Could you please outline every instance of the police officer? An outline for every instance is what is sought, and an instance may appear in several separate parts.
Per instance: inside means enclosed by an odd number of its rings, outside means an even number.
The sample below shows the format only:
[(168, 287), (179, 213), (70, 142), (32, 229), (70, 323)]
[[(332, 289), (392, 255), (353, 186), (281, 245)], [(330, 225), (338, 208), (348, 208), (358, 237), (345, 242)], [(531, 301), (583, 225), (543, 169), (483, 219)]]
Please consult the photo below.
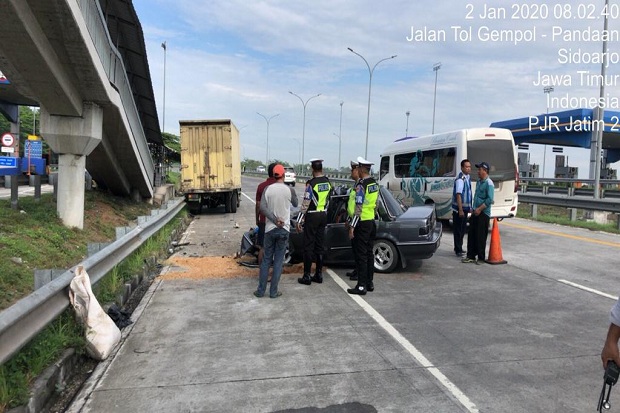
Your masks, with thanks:
[(374, 265), (373, 244), (376, 233), (375, 214), (376, 204), (379, 192), (379, 185), (370, 174), (370, 169), (373, 163), (359, 156), (358, 159), (359, 180), (355, 188), (355, 208), (354, 215), (350, 222), (349, 235), (354, 244), (354, 252), (358, 277), (357, 285), (353, 288), (347, 289), (348, 294), (365, 295), (367, 291), (374, 291), (373, 279), (374, 273)]
[[(323, 160), (314, 158), (310, 160), (313, 178), (307, 181), (304, 193), (304, 199), (300, 211), (297, 227), (298, 231), (301, 231), (301, 224), (304, 223), (304, 249), (303, 253), (304, 269), (304, 273), (302, 277), (298, 278), (298, 282), (305, 285), (310, 285), (311, 282), (322, 283), (323, 279), (322, 274), (324, 239), (324, 233), (327, 220), (327, 210), (332, 189), (332, 185), (327, 177), (323, 175), (322, 164)], [(310, 274), (313, 261), (316, 263), (314, 276), (310, 277)]]
[[(357, 161), (350, 161), (351, 169), (351, 178), (354, 182), (352, 187), (349, 192), (349, 196), (347, 204), (347, 215), (348, 213), (347, 229), (355, 213), (355, 188), (359, 180), (359, 172), (358, 167), (359, 165)], [(351, 271), (345, 274), (352, 280), (358, 280), (356, 268)], [(355, 238), (351, 240), (353, 253), (355, 254), (355, 246), (354, 244)]]

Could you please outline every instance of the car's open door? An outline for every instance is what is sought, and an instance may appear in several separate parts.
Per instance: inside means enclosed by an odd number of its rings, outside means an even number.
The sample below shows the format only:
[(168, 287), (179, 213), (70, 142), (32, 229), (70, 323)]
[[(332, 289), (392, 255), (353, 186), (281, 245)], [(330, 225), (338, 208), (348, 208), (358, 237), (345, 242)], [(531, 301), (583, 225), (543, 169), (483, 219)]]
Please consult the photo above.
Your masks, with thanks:
[(351, 244), (346, 226), (347, 216), (347, 204), (348, 196), (332, 196), (329, 207), (327, 217), (327, 223), (325, 232), (324, 245), (331, 262), (351, 262), (353, 259)]

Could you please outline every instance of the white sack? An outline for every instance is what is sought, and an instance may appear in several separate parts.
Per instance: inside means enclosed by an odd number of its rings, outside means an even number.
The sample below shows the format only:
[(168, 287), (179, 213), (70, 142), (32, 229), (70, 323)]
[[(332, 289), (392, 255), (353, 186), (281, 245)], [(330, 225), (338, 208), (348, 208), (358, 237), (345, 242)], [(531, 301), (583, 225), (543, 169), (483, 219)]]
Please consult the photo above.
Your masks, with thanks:
[(92, 291), (89, 276), (82, 266), (78, 266), (73, 279), (70, 284), (70, 292), (69, 290), (70, 301), (79, 319), (85, 325), (87, 346), (86, 347), (87, 353), (93, 358), (100, 361), (106, 359), (120, 340), (121, 334), (119, 329), (108, 315), (103, 310)]

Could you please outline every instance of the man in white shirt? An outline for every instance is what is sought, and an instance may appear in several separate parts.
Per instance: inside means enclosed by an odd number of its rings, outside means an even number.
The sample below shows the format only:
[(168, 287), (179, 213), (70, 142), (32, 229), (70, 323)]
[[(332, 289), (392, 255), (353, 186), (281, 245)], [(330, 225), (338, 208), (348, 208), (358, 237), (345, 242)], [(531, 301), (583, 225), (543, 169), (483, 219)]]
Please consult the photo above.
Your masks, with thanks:
[(298, 203), (296, 194), (292, 187), (288, 187), (284, 182), (285, 171), (283, 166), (279, 164), (273, 168), (273, 175), (276, 181), (265, 189), (261, 199), (260, 211), (266, 218), (264, 244), (264, 255), (260, 266), (259, 281), (257, 289), (253, 294), (257, 297), (263, 297), (265, 293), (269, 269), (273, 263), (273, 270), (269, 294), (271, 298), (277, 298), (282, 294), (278, 290), (278, 285), (282, 271), (284, 256), (288, 242), (290, 227), (290, 205), (297, 207)]

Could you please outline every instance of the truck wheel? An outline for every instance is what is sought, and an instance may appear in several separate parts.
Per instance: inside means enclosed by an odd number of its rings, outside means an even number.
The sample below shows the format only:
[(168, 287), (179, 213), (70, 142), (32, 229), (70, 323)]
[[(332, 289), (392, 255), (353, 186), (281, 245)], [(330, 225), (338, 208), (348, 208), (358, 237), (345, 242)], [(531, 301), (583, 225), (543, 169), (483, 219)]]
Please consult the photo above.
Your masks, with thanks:
[(231, 195), (231, 211), (232, 213), (236, 213), (237, 212), (238, 202), (238, 195), (236, 191), (233, 191)]
[(233, 194), (227, 193), (223, 196), (225, 196), (225, 213), (230, 213), (232, 208), (231, 203), (232, 199), (232, 195)]

